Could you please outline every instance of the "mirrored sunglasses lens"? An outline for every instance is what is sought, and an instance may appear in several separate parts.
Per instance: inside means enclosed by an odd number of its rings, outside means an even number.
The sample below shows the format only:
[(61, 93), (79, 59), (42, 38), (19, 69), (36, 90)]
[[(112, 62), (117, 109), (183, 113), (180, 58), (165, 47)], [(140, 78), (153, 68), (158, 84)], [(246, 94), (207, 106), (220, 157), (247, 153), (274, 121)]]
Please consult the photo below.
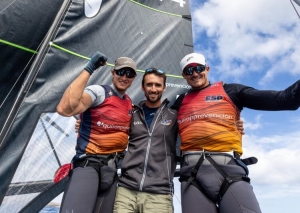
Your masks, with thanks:
[(129, 70), (127, 70), (126, 73), (126, 77), (129, 78), (133, 78), (135, 75), (135, 73)]
[(159, 69), (157, 69), (149, 68), (145, 70), (145, 73), (152, 72), (154, 71), (160, 74), (164, 74), (164, 71), (163, 71)]
[(115, 73), (119, 76), (123, 76), (124, 74), (124, 70), (115, 70)]
[(205, 66), (196, 66), (195, 68), (196, 72), (198, 72), (199, 73), (204, 71), (205, 70)]
[(190, 67), (186, 69), (185, 68), (184, 74), (187, 75), (192, 75), (193, 73), (194, 67)]

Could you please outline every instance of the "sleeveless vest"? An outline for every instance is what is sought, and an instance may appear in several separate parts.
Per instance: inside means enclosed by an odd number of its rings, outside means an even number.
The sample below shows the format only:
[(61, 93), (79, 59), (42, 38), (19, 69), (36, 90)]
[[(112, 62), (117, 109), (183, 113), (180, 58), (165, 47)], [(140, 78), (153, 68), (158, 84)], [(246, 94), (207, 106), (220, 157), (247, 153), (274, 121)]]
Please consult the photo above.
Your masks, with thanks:
[(178, 118), (179, 132), (181, 139), (181, 150), (184, 151), (203, 151), (201, 150), (216, 152), (226, 152), (234, 150), (241, 154), (242, 154), (242, 147), (241, 136), (235, 124), (241, 115), (239, 110), (230, 99), (224, 90), (222, 82), (218, 82), (200, 91), (191, 91), (185, 96), (178, 112)]
[(125, 94), (123, 98), (120, 98), (111, 87), (106, 85), (102, 85), (105, 90), (105, 99), (103, 103), (95, 107), (90, 108), (81, 114), (81, 124), (78, 136), (76, 150), (78, 154), (108, 154), (116, 152), (121, 152), (127, 148), (129, 129), (132, 116), (132, 102), (128, 95)]

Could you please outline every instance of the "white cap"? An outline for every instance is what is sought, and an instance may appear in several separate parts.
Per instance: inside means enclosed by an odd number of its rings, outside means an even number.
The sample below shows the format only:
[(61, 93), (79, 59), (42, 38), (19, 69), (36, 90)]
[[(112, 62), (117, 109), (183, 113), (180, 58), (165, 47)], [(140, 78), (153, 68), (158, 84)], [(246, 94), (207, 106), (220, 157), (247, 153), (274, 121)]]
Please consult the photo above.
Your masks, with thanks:
[(206, 61), (204, 56), (202, 54), (196, 53), (192, 53), (187, 55), (181, 60), (180, 64), (182, 69), (183, 70), (187, 65), (195, 63), (203, 65), (206, 65)]

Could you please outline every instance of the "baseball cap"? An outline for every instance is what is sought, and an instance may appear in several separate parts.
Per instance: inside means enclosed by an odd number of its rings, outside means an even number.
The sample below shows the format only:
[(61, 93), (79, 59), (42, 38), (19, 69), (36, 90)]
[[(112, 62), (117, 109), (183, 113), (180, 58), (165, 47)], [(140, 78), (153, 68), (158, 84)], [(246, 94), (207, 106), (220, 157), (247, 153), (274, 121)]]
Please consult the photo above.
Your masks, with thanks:
[(114, 70), (119, 70), (119, 69), (127, 67), (133, 69), (136, 73), (136, 65), (134, 61), (130, 58), (126, 57), (118, 57), (120, 58), (116, 59), (115, 63)]
[(192, 53), (187, 55), (181, 60), (180, 64), (182, 71), (187, 65), (195, 63), (203, 65), (206, 65), (206, 61), (205, 58), (202, 54), (196, 53)]

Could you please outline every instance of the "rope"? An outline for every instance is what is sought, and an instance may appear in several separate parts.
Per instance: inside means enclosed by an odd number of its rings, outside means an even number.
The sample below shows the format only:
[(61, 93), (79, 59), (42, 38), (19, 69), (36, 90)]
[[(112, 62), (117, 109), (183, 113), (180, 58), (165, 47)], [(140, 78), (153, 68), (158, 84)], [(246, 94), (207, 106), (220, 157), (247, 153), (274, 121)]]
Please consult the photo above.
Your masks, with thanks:
[(295, 7), (293, 3), (292, 4), (292, 0), (290, 0), (291, 3), (293, 7), (299, 18), (300, 20), (300, 16)]

